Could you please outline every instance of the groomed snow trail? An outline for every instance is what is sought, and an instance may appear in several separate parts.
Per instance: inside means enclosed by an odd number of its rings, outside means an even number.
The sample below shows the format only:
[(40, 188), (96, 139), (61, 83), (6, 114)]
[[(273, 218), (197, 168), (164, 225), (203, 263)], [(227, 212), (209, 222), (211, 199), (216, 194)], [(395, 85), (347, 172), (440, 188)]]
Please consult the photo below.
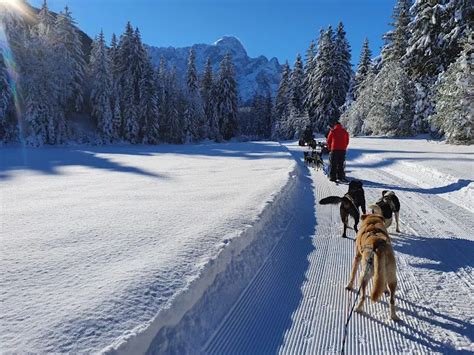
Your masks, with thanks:
[[(350, 323), (345, 353), (371, 354), (390, 353), (449, 353), (474, 351), (474, 308), (473, 291), (474, 219), (471, 213), (434, 194), (426, 194), (419, 188), (380, 169), (366, 168), (358, 160), (352, 161), (349, 153), (348, 170), (354, 170), (348, 175), (364, 180), (367, 202), (376, 202), (384, 189), (394, 190), (402, 201), (401, 234), (394, 233), (394, 225), (390, 228), (397, 257), (398, 275), (397, 306), (402, 322), (396, 323), (388, 319), (388, 298), (384, 297), (378, 304), (366, 303), (366, 314), (354, 314)], [(306, 248), (307, 238), (299, 238), (300, 233), (289, 228), (279, 244), (224, 319), (201, 352), (215, 354), (261, 354), (265, 353), (304, 354), (337, 353), (341, 351), (344, 323), (356, 294), (345, 290), (354, 253), (354, 240), (341, 238), (342, 230), (338, 206), (319, 206), (316, 201), (330, 195), (344, 195), (348, 186), (331, 184), (321, 172), (311, 171), (314, 188), (313, 202), (315, 206), (317, 222), (310, 249)], [(289, 144), (289, 150), (301, 165), (301, 148)], [(297, 223), (305, 223), (304, 218)]]

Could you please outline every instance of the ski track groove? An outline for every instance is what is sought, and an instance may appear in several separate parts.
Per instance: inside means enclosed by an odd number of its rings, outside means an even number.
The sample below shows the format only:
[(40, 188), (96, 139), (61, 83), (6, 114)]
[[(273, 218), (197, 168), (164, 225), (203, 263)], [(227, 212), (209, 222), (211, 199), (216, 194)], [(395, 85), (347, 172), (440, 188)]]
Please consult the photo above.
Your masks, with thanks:
[[(280, 241), (264, 264), (220, 325), (203, 350), (207, 354), (301, 354), (340, 353), (345, 321), (356, 296), (356, 292), (347, 292), (345, 288), (352, 263), (354, 245), (353, 240), (341, 238), (342, 230), (338, 206), (319, 206), (319, 199), (331, 195), (343, 196), (348, 186), (331, 184), (322, 173), (310, 170), (314, 188), (316, 223), (312, 244), (314, 248), (306, 256), (302, 241), (292, 232), (298, 223), (304, 223), (296, 213)], [(401, 220), (402, 231), (410, 231), (410, 235), (393, 233), (394, 226), (389, 227), (396, 253), (398, 286), (396, 303), (399, 315), (403, 321), (397, 324), (388, 319), (388, 297), (384, 296), (379, 303), (373, 304), (367, 298), (364, 314), (354, 313), (350, 322), (345, 350), (347, 354), (449, 353), (456, 351), (449, 342), (461, 343), (464, 337), (463, 350), (474, 350), (471, 339), (472, 325), (472, 305), (473, 276), (469, 258), (462, 246), (452, 245), (453, 259), (442, 260), (450, 273), (454, 273), (455, 277), (432, 273), (427, 276), (423, 269), (415, 266), (417, 258), (440, 260), (443, 252), (431, 244), (429, 240), (415, 246), (413, 255), (409, 255), (403, 243), (410, 243), (409, 237), (441, 239), (444, 234), (450, 239), (473, 241), (468, 232), (474, 224), (465, 210), (439, 197), (416, 193), (416, 187), (384, 171), (370, 171), (370, 177), (382, 182), (404, 187), (412, 187), (412, 191), (396, 192), (402, 201)], [(303, 282), (291, 277), (292, 260), (305, 257), (308, 263)], [(296, 308), (287, 310), (285, 315), (285, 296), (295, 288), (300, 288), (301, 294)], [(367, 205), (380, 199), (382, 188), (365, 186)], [(453, 289), (463, 294), (458, 301), (448, 298)], [(298, 148), (289, 146), (290, 150), (301, 164)], [(432, 293), (441, 298), (432, 305)], [(363, 178), (365, 169), (361, 169), (355, 177)], [(355, 238), (354, 231), (349, 230), (349, 238)], [(437, 287), (442, 289), (433, 291), (430, 287)], [(274, 332), (274, 326), (283, 331)], [(464, 314), (465, 320), (456, 319)], [(451, 323), (443, 328), (444, 322)], [(458, 309), (452, 316), (452, 309)], [(449, 260), (456, 260), (455, 265)]]

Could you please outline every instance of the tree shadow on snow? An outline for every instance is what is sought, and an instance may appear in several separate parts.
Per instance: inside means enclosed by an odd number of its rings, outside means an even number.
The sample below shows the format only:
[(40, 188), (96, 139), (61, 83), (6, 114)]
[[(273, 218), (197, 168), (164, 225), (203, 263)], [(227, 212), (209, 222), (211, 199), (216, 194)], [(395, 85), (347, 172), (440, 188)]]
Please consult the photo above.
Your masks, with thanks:
[(394, 238), (395, 249), (399, 252), (428, 260), (420, 263), (412, 263), (411, 265), (415, 267), (428, 269), (443, 272), (455, 272), (467, 268), (474, 268), (474, 241), (458, 238), (421, 237), (414, 235), (402, 233)]
[[(367, 318), (376, 325), (381, 328), (385, 328), (389, 331), (395, 333), (401, 337), (423, 346), (429, 351), (446, 354), (454, 353), (459, 354), (471, 354), (467, 351), (462, 351), (454, 349), (447, 344), (437, 340), (425, 332), (419, 326), (420, 322), (416, 322), (414, 326), (403, 320), (405, 316), (410, 316), (416, 318), (421, 321), (433, 323), (432, 319), (421, 316), (418, 312), (414, 312), (400, 306), (400, 301), (397, 304), (398, 315), (402, 318), (401, 322), (396, 323), (390, 320), (384, 321), (377, 318), (366, 312), (360, 314), (360, 316)], [(388, 309), (388, 304), (384, 301), (380, 302)], [(446, 330), (446, 324), (439, 322), (439, 325), (443, 326)], [(457, 331), (463, 328), (456, 328)], [(472, 332), (469, 336), (472, 337)]]
[[(387, 157), (386, 154), (428, 154), (433, 154), (433, 152), (397, 150), (385, 150), (369, 149), (349, 148), (347, 155), (347, 159), (346, 167), (355, 169), (368, 168), (378, 168), (390, 166), (397, 162), (404, 161), (410, 161), (414, 162), (419, 161), (439, 161), (441, 165), (443, 161), (452, 161), (454, 156), (446, 156), (446, 154), (451, 155), (456, 154), (456, 161), (461, 162), (472, 162), (473, 158), (463, 158), (462, 155), (471, 155), (471, 153), (445, 153), (447, 154), (439, 153), (437, 157), (429, 156), (421, 156), (420, 158), (409, 156), (399, 156)], [(359, 158), (367, 154), (385, 154), (382, 156), (376, 156), (377, 160), (365, 163), (355, 161)]]
[[(2, 158), (0, 162), (0, 181), (10, 178), (9, 172), (16, 170), (30, 170), (47, 174), (60, 175), (59, 168), (67, 166), (83, 166), (98, 169), (122, 172), (158, 178), (166, 178), (165, 175), (149, 171), (142, 168), (125, 165), (112, 160), (102, 155), (127, 155), (149, 157), (162, 155), (195, 156), (203, 159), (208, 158), (236, 158), (256, 160), (261, 159), (288, 159), (288, 155), (279, 144), (272, 142), (247, 142), (243, 143), (209, 143), (190, 145), (160, 145), (156, 146), (128, 145), (56, 147), (31, 148), (27, 147), (12, 147), (2, 148)], [(149, 164), (156, 164), (154, 161)]]
[[(397, 300), (402, 301), (397, 303), (397, 310), (420, 320), (421, 321), (458, 334), (467, 337), (472, 342), (474, 342), (474, 325), (470, 323), (436, 311), (436, 310), (412, 302), (402, 297), (396, 296)], [(447, 348), (446, 344), (437, 342), (440, 348)], [(412, 310), (404, 307), (404, 303), (414, 309)], [(387, 302), (382, 301), (388, 309), (389, 306)], [(442, 319), (442, 321), (435, 319), (434, 317)]]
[(11, 178), (10, 172), (17, 170), (29, 170), (51, 175), (61, 175), (60, 168), (71, 166), (82, 166), (102, 170), (106, 170), (127, 173), (156, 178), (167, 178), (166, 176), (152, 172), (136, 167), (122, 164), (100, 155), (106, 153), (99, 148), (91, 147), (77, 148), (50, 147), (46, 148), (7, 148), (2, 151), (2, 158), (0, 162), (0, 181)]
[(364, 179), (360, 179), (364, 184), (364, 186), (374, 188), (378, 188), (386, 190), (401, 191), (411, 192), (423, 194), (442, 194), (457, 191), (461, 189), (470, 185), (474, 181), (467, 179), (458, 179), (458, 181), (448, 184), (444, 186), (428, 188), (414, 187), (402, 187), (402, 186), (383, 183), (376, 182)]

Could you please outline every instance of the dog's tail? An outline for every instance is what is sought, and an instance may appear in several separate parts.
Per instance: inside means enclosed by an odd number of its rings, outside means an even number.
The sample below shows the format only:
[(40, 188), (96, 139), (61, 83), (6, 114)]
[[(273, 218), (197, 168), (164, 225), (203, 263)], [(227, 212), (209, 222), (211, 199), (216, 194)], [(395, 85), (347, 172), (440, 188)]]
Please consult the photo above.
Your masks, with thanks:
[(382, 216), (383, 216), (382, 210), (381, 207), (376, 204), (372, 204), (368, 206), (368, 210), (375, 214)]
[(374, 247), (374, 280), (372, 289), (371, 294), (371, 298), (372, 302), (377, 302), (385, 291), (387, 283), (386, 266), (386, 248), (388, 248), (387, 242), (384, 240), (377, 243)]
[(329, 196), (331, 197), (324, 198), (319, 201), (319, 202), (321, 205), (334, 204), (338, 204), (342, 202), (343, 201), (343, 197), (333, 196)]

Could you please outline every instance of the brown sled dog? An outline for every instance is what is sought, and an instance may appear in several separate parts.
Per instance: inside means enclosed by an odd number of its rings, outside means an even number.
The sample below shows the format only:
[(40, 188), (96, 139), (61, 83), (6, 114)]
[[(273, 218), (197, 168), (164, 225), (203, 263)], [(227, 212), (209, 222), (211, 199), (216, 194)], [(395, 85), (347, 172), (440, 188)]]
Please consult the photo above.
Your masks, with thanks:
[(385, 227), (385, 222), (382, 216), (372, 214), (362, 216), (362, 224), (356, 238), (355, 253), (350, 280), (346, 288), (349, 290), (353, 289), (353, 285), (358, 266), (362, 258), (362, 267), (359, 279), (359, 285), (361, 289), (360, 301), (356, 309), (357, 313), (364, 310), (365, 295), (366, 287), (373, 275), (374, 280), (371, 292), (371, 298), (372, 302), (377, 302), (388, 286), (390, 293), (390, 316), (392, 320), (396, 321), (400, 320), (396, 314), (395, 303), (395, 293), (397, 285), (395, 256), (389, 235)]

